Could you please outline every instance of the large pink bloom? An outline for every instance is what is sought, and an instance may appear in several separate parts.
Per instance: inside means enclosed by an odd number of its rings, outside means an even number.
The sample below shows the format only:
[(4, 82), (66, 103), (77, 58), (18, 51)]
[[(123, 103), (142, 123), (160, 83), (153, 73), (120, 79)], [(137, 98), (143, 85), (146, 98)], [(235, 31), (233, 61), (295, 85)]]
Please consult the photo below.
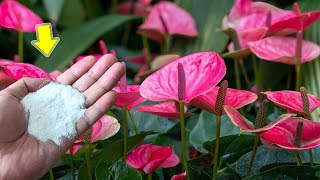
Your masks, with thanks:
[[(260, 58), (263, 59), (270, 61), (277, 62), (294, 65), (300, 63), (295, 60), (297, 39), (296, 38), (288, 37), (280, 37), (272, 36), (274, 37), (269, 37), (258, 41), (252, 42), (249, 43), (249, 46), (250, 50)], [(316, 58), (320, 55), (320, 46), (314, 43), (307, 41), (302, 41), (302, 48), (301, 63), (304, 63), (312, 60)]]
[(291, 16), (287, 18), (277, 22), (271, 25), (268, 30), (268, 34), (273, 34), (277, 32), (282, 31), (286, 33), (284, 34), (287, 34), (303, 30), (307, 29), (310, 26), (318, 20), (319, 20), (320, 16), (320, 11), (310, 11), (312, 12), (307, 12), (299, 14), (295, 16)]
[(115, 106), (122, 108), (123, 107), (127, 107), (125, 108), (129, 110), (131, 109), (135, 106), (145, 101), (146, 100), (142, 97), (141, 96), (139, 91), (140, 85), (130, 85), (126, 87), (127, 89), (126, 91), (122, 91), (120, 87), (116, 87), (112, 89), (118, 93), (118, 98), (115, 104)]
[(49, 74), (43, 70), (31, 64), (23, 63), (9, 63), (11, 64), (6, 64), (2, 66), (2, 67), (9, 76), (16, 80), (18, 80), (25, 77), (36, 78), (51, 78)]
[(172, 167), (177, 165), (180, 161), (177, 155), (173, 152), (173, 147), (169, 146), (158, 146), (150, 144), (146, 144), (138, 147), (133, 150), (129, 153), (128, 154), (126, 158), (126, 163), (130, 166), (139, 170), (147, 174), (149, 174), (156, 170), (158, 168), (167, 168)]
[[(0, 88), (2, 87), (6, 87), (10, 85), (16, 81), (12, 78), (6, 73), (5, 72), (3, 68), (1, 68), (0, 71)], [(6, 59), (0, 59), (0, 66), (1, 66), (12, 63), (14, 62)]]
[[(255, 93), (248, 91), (228, 88), (227, 91), (225, 100), (224, 104), (232, 107), (238, 109), (257, 100), (257, 96)], [(199, 108), (215, 114), (216, 114), (214, 110), (216, 105), (216, 101), (218, 93), (220, 87), (215, 87), (214, 89), (206, 93), (199, 96), (191, 101), (190, 100), (190, 104)]]
[(14, 29), (21, 32), (35, 32), (35, 25), (39, 24), (43, 23), (42, 22), (41, 18), (26, 7), (18, 2), (14, 0), (4, 0), (0, 5), (0, 25), (7, 28)]
[(226, 67), (223, 59), (217, 54), (213, 52), (201, 52), (199, 53), (195, 53), (178, 59), (162, 68), (151, 75), (141, 84), (140, 91), (141, 95), (145, 98), (152, 101), (179, 100), (187, 103), (196, 97), (209, 91), (213, 89), (224, 76), (226, 72)]
[(241, 115), (235, 108), (228, 106), (224, 106), (224, 110), (231, 120), (234, 125), (240, 128), (241, 132), (247, 132), (260, 133), (268, 130), (274, 127), (278, 124), (293, 116), (295, 114), (285, 114), (278, 117), (277, 119), (265, 126), (260, 128), (256, 128), (253, 123), (248, 120)]
[(146, 34), (150, 38), (157, 41), (163, 41), (167, 35), (181, 35), (194, 37), (198, 34), (195, 21), (191, 15), (183, 9), (171, 2), (166, 1), (162, 1), (153, 6), (144, 23), (139, 27), (139, 31)]
[[(303, 104), (302, 100), (301, 93), (296, 91), (283, 90), (281, 91), (267, 91), (262, 94), (266, 94), (268, 99), (273, 102), (277, 105), (287, 110), (287, 111), (296, 113), (301, 114), (305, 114), (303, 108)], [(308, 93), (309, 107), (309, 111), (310, 113), (320, 106), (320, 98), (319, 100), (316, 96), (309, 94)]]
[[(176, 105), (175, 102), (163, 102), (165, 103), (161, 103), (152, 105), (143, 105), (138, 107), (136, 111), (139, 112), (144, 112), (167, 118), (169, 118), (178, 119), (180, 116), (179, 110), (179, 106)], [(185, 114), (184, 112), (185, 117), (187, 117), (191, 115), (191, 113), (186, 112), (187, 110), (186, 106), (185, 109)]]
[[(274, 127), (267, 131), (261, 134), (260, 138), (262, 143), (268, 147), (273, 148), (281, 148), (293, 150), (301, 150), (313, 148), (319, 145), (320, 145), (320, 123), (311, 121), (300, 117), (291, 117), (282, 122), (278, 124)], [(299, 121), (303, 121), (302, 135), (301, 144), (298, 148), (294, 144), (294, 139), (296, 135), (297, 131), (296, 131)]]

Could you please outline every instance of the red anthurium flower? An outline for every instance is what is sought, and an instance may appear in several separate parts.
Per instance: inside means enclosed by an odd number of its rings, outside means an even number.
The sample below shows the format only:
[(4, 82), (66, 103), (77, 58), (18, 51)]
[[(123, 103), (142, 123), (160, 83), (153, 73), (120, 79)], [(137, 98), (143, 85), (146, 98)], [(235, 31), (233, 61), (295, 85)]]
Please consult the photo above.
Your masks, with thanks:
[[(138, 112), (144, 112), (167, 118), (169, 118), (178, 119), (180, 116), (179, 110), (179, 106), (176, 105), (175, 102), (163, 102), (165, 103), (161, 103), (152, 105), (144, 105), (140, 106), (135, 110)], [(184, 114), (186, 118), (192, 114), (187, 112), (187, 108), (185, 106), (185, 112)]]
[(261, 128), (256, 128), (253, 123), (248, 120), (241, 115), (236, 109), (230, 106), (224, 106), (224, 110), (231, 120), (234, 125), (240, 128), (241, 132), (249, 132), (260, 133), (268, 130), (274, 127), (278, 124), (293, 116), (295, 115), (293, 114), (285, 114), (280, 116), (275, 120), (267, 125)]
[[(103, 55), (108, 54), (108, 50), (106, 44), (105, 45), (104, 41), (100, 40), (99, 43), (101, 51), (101, 54), (91, 54), (92, 57), (93, 55), (96, 59), (100, 59)], [(85, 55), (83, 56), (79, 56), (76, 58), (76, 62), (77, 62), (88, 56), (89, 55)], [(115, 55), (116, 57), (116, 53), (115, 50), (112, 49), (110, 52), (110, 54)]]
[(23, 63), (11, 63), (9, 64), (3, 65), (2, 67), (9, 76), (16, 80), (18, 80), (24, 77), (37, 78), (51, 78), (49, 74), (43, 70), (31, 64)]
[(185, 180), (186, 178), (186, 172), (182, 172), (184, 173), (177, 174), (172, 177), (171, 180)]
[(115, 104), (115, 106), (122, 108), (123, 107), (127, 107), (125, 108), (129, 110), (131, 109), (135, 106), (145, 101), (146, 100), (142, 97), (141, 96), (139, 91), (140, 85), (130, 85), (125, 88), (128, 90), (124, 91), (120, 89), (122, 88), (118, 87), (114, 87), (116, 88), (112, 89), (118, 93), (118, 98)]
[[(260, 135), (261, 141), (264, 144), (268, 147), (277, 148), (281, 148), (293, 150), (301, 150), (313, 148), (320, 145), (320, 123), (301, 118), (302, 117), (291, 117), (277, 124), (277, 125), (265, 132)], [(296, 127), (300, 124), (299, 123), (303, 123), (300, 129)], [(296, 137), (299, 133), (300, 138), (296, 141)]]
[(213, 52), (202, 52), (198, 53), (195, 53), (178, 59), (167, 65), (154, 73), (147, 78), (145, 80), (141, 85), (140, 90), (141, 95), (145, 98), (152, 101), (162, 101), (171, 100), (182, 101), (187, 103), (198, 96), (207, 92), (213, 89), (217, 84), (224, 76), (226, 72), (226, 67), (223, 59), (217, 54)]
[[(227, 91), (225, 100), (224, 104), (232, 107), (238, 109), (257, 100), (258, 97), (255, 93), (248, 91), (228, 88)], [(219, 89), (219, 87), (215, 87), (214, 89), (208, 92), (197, 97), (191, 101), (190, 100), (190, 104), (199, 108), (215, 114), (216, 114), (214, 111), (216, 103), (217, 96)]]
[(149, 174), (156, 170), (158, 168), (167, 168), (172, 167), (177, 165), (180, 161), (177, 155), (173, 152), (173, 147), (169, 146), (159, 146), (150, 144), (146, 144), (138, 147), (133, 150), (129, 153), (128, 154), (126, 158), (126, 163), (130, 166), (139, 170), (147, 174)]
[(14, 29), (21, 32), (35, 32), (35, 25), (43, 23), (40, 17), (34, 13), (29, 9), (15, 0), (5, 0), (1, 2), (0, 7), (0, 25), (6, 28)]
[[(270, 37), (257, 41), (248, 43), (250, 50), (260, 58), (263, 59), (270, 61), (277, 62), (294, 65), (300, 63), (295, 60), (296, 48), (297, 41), (296, 38), (288, 37), (282, 37), (272, 36), (274, 37)], [(302, 41), (302, 50), (301, 63), (304, 63), (312, 60), (316, 58), (320, 55), (320, 46), (314, 43), (307, 41)]]
[[(301, 94), (300, 92), (296, 91), (282, 90), (284, 91), (272, 91), (274, 92), (268, 91), (262, 93), (265, 94), (269, 100), (273, 102), (277, 105), (287, 110), (287, 111), (296, 113), (301, 114), (305, 114), (303, 108), (303, 104)], [(309, 111), (310, 113), (320, 106), (320, 98), (319, 100), (316, 96), (309, 94), (308, 93), (309, 107)]]
[(295, 15), (297, 16), (292, 16), (288, 18), (282, 20), (278, 22), (273, 24), (269, 27), (268, 32), (270, 34), (275, 33), (279, 31), (284, 31), (288, 32), (285, 34), (292, 33), (298, 31), (307, 29), (310, 26), (318, 20), (320, 19), (320, 11), (310, 11), (312, 12), (308, 12), (297, 14)]
[(146, 34), (150, 38), (157, 41), (163, 41), (167, 35), (181, 35), (194, 37), (198, 34), (195, 21), (191, 15), (186, 11), (178, 6), (174, 3), (166, 1), (162, 1), (154, 5), (146, 19), (144, 23), (139, 27), (139, 31)]

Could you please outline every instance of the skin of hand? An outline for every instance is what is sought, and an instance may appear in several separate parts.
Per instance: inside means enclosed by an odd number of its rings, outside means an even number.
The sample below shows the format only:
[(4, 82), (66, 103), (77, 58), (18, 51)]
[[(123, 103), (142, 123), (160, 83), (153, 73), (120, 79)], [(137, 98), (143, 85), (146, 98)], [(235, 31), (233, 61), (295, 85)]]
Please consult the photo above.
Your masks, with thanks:
[(57, 78), (56, 82), (67, 85), (71, 85), (85, 95), (87, 110), (84, 115), (76, 125), (78, 133), (74, 140), (65, 138), (61, 146), (56, 145), (53, 141), (41, 142), (27, 133), (27, 123), (24, 108), (20, 102), (22, 98), (30, 92), (33, 92), (51, 81), (45, 79), (23, 78), (13, 84), (0, 92), (0, 107), (1, 111), (0, 116), (0, 179), (37, 179), (44, 175), (61, 157), (71, 146), (75, 140), (95, 123), (104, 113), (108, 111), (117, 99), (117, 94), (112, 89), (114, 86), (125, 73), (126, 69), (124, 63), (117, 62), (117, 58), (112, 55), (106, 54), (98, 60), (91, 56), (86, 57), (67, 70)]

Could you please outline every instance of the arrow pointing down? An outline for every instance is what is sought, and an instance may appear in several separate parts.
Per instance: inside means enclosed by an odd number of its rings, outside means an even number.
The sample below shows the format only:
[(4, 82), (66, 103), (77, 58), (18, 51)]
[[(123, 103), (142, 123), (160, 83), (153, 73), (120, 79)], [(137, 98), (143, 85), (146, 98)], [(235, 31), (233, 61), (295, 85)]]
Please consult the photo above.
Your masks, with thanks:
[(33, 40), (31, 43), (34, 47), (42, 53), (45, 57), (49, 57), (60, 40), (61, 39), (57, 37), (53, 37), (52, 28), (52, 27), (51, 23), (45, 23), (41, 24), (37, 24), (36, 27), (36, 32), (37, 40)]

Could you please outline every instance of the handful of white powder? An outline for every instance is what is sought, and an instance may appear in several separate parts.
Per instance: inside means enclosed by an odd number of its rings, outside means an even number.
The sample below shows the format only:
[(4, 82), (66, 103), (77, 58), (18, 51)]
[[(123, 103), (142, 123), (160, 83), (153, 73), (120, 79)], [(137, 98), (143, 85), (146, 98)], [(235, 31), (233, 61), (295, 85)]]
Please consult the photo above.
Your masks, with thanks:
[(39, 140), (43, 142), (50, 140), (54, 141), (57, 145), (61, 144), (62, 137), (66, 137), (70, 139), (74, 138), (76, 135), (76, 124), (83, 116), (86, 110), (84, 107), (85, 101), (84, 96), (77, 90), (71, 86), (51, 82), (35, 92), (27, 94), (21, 101), (23, 105), (28, 116), (27, 123), (27, 129), (28, 133), (32, 135)]

